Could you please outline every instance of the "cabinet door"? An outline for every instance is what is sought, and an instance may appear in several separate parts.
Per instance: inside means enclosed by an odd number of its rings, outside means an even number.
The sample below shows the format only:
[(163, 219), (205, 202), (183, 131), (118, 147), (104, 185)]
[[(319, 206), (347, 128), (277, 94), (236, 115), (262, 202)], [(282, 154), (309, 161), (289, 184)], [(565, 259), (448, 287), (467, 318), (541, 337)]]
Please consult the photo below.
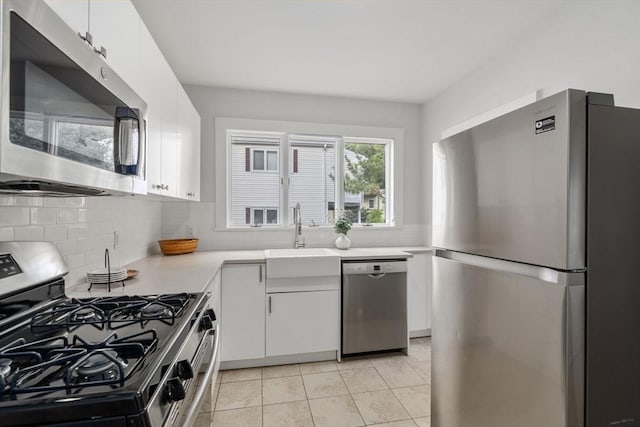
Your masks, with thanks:
[(94, 37), (94, 44), (95, 48), (105, 47), (107, 51), (106, 61), (122, 79), (138, 93), (140, 84), (140, 62), (139, 47), (140, 39), (139, 30), (141, 21), (137, 12), (130, 0), (90, 0), (90, 13), (89, 28)]
[(407, 276), (408, 288), (408, 302), (409, 332), (418, 332), (418, 335), (414, 334), (411, 336), (417, 336), (424, 335), (424, 331), (430, 329), (431, 325), (431, 256), (428, 254), (417, 254), (412, 258), (408, 258), (408, 272)]
[(298, 292), (267, 294), (266, 299), (267, 312), (266, 317), (266, 356), (273, 356), (339, 350), (340, 338), (340, 292), (335, 291)]
[(88, 29), (88, 22), (89, 10), (87, 1), (67, 0), (45, 0), (46, 4), (71, 27), (72, 30), (84, 36)]
[(161, 194), (174, 197), (178, 195), (177, 183), (178, 181), (178, 161), (177, 157), (178, 151), (177, 118), (177, 92), (178, 84), (177, 80), (170, 80), (168, 77), (165, 81), (166, 85), (165, 94), (162, 105), (162, 124), (161, 137), (162, 141), (161, 158), (161, 166), (162, 184), (166, 187)]
[(161, 164), (162, 148), (162, 102), (163, 80), (157, 70), (161, 68), (163, 58), (152, 37), (145, 25), (141, 23), (140, 34), (140, 61), (141, 73), (146, 77), (141, 80), (140, 95), (147, 104), (146, 129), (146, 137), (147, 159), (146, 168), (147, 192), (156, 194), (160, 191), (158, 187), (162, 182)]
[(140, 35), (140, 67), (143, 77), (140, 86), (140, 95), (147, 103), (147, 189), (148, 193), (170, 196), (177, 194), (177, 162), (176, 158), (177, 150), (176, 139), (177, 123), (177, 80), (165, 59), (145, 25), (141, 22)]
[(220, 318), (221, 332), (221, 361), (229, 361), (260, 358), (265, 358), (265, 309), (264, 264), (227, 265), (222, 268), (221, 285), (221, 314)]
[(199, 200), (200, 160), (200, 121), (199, 116), (181, 85), (178, 85), (178, 92), (177, 96), (178, 104), (178, 124), (177, 122), (178, 135), (178, 197), (190, 200)]

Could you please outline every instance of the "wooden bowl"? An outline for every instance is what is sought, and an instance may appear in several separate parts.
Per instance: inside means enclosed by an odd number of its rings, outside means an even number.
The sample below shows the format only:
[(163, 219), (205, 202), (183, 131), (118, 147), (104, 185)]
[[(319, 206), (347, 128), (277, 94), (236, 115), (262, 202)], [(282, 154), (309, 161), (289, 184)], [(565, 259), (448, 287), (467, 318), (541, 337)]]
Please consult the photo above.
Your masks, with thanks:
[(175, 255), (191, 253), (195, 251), (198, 245), (199, 239), (195, 238), (186, 238), (182, 239), (178, 239), (160, 240), (158, 242), (161, 250), (164, 255)]

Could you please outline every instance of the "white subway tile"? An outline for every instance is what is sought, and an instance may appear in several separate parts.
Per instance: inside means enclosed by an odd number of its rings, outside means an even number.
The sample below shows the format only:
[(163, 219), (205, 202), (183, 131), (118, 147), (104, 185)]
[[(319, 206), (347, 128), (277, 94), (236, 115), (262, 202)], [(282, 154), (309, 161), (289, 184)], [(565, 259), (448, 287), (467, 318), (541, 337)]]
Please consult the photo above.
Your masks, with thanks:
[(57, 220), (57, 211), (55, 208), (34, 207), (30, 208), (31, 225), (48, 224), (55, 224)]
[(71, 239), (75, 239), (87, 237), (88, 232), (88, 228), (87, 224), (74, 224), (68, 226), (68, 238)]
[(15, 233), (15, 240), (20, 241), (40, 241), (44, 240), (44, 226), (26, 226), (24, 227), (16, 227), (14, 231)]
[(100, 209), (105, 207), (107, 201), (112, 197), (88, 197), (86, 200), (86, 207), (92, 209)]
[(80, 208), (82, 209), (78, 209), (78, 222), (81, 223), (85, 223), (89, 220), (87, 219), (88, 215), (88, 209)]
[(112, 234), (114, 230), (113, 224), (109, 222), (97, 222), (95, 223), (88, 223), (88, 236), (93, 237), (106, 234)]
[(78, 222), (78, 209), (72, 208), (57, 208), (57, 222), (60, 224), (69, 224)]
[(13, 241), (14, 239), (14, 228), (10, 227), (2, 227), (4, 228), (0, 228), (0, 241)]
[(45, 198), (41, 197), (16, 196), (15, 199), (15, 205), (18, 206), (38, 207), (44, 205), (44, 199)]
[(114, 239), (112, 234), (106, 234), (108, 235), (103, 235), (94, 237), (93, 240), (93, 247), (96, 249), (103, 249), (101, 250), (107, 249), (111, 250), (113, 247), (113, 239)]
[(16, 204), (16, 200), (15, 196), (4, 195), (0, 195), (0, 206), (15, 206)]
[(47, 207), (57, 207), (61, 208), (65, 207), (74, 208), (84, 208), (86, 204), (85, 197), (78, 197), (58, 198), (55, 197), (51, 198), (44, 198), (44, 205)]
[(14, 226), (29, 225), (29, 220), (30, 216), (29, 212), (29, 208), (21, 207), (0, 207), (0, 226)]
[(104, 248), (100, 249), (95, 249), (91, 250), (86, 253), (86, 261), (87, 265), (90, 265), (94, 264), (100, 266), (104, 265), (104, 259), (105, 253)]
[(66, 240), (68, 238), (67, 227), (66, 225), (45, 225), (44, 230), (44, 239), (48, 241), (53, 241), (53, 242), (62, 240)]
[(75, 240), (69, 240), (59, 241), (55, 243), (60, 253), (64, 256), (76, 253), (78, 252), (77, 247), (78, 249), (78, 244), (77, 240), (73, 239)]
[(116, 217), (118, 212), (114, 209), (88, 209), (86, 214), (87, 222), (104, 222), (113, 221)]
[(91, 239), (87, 238), (79, 238), (77, 239), (78, 245), (78, 252), (86, 252), (92, 248), (92, 243)]
[(83, 252), (78, 254), (74, 254), (66, 256), (64, 258), (68, 268), (71, 270), (76, 269), (83, 267), (86, 263), (86, 256)]

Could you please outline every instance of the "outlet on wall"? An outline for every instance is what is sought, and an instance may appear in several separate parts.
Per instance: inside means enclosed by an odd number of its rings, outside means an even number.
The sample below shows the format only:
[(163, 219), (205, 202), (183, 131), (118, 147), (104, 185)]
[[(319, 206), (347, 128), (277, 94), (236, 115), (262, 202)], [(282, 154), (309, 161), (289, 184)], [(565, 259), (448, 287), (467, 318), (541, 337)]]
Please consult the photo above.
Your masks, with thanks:
[(114, 231), (113, 234), (113, 249), (118, 249), (118, 248), (120, 244), (119, 239), (120, 241), (120, 236), (118, 231)]
[(187, 225), (186, 228), (187, 237), (195, 237), (195, 226), (193, 225)]

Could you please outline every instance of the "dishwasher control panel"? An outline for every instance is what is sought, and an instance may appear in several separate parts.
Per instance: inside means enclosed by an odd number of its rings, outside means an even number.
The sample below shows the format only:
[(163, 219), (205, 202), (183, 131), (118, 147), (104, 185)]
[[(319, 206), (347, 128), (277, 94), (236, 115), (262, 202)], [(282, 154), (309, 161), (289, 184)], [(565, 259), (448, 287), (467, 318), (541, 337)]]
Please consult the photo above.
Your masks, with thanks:
[(342, 269), (343, 275), (356, 274), (383, 274), (407, 272), (407, 260), (362, 260), (364, 261), (350, 262), (342, 262)]

